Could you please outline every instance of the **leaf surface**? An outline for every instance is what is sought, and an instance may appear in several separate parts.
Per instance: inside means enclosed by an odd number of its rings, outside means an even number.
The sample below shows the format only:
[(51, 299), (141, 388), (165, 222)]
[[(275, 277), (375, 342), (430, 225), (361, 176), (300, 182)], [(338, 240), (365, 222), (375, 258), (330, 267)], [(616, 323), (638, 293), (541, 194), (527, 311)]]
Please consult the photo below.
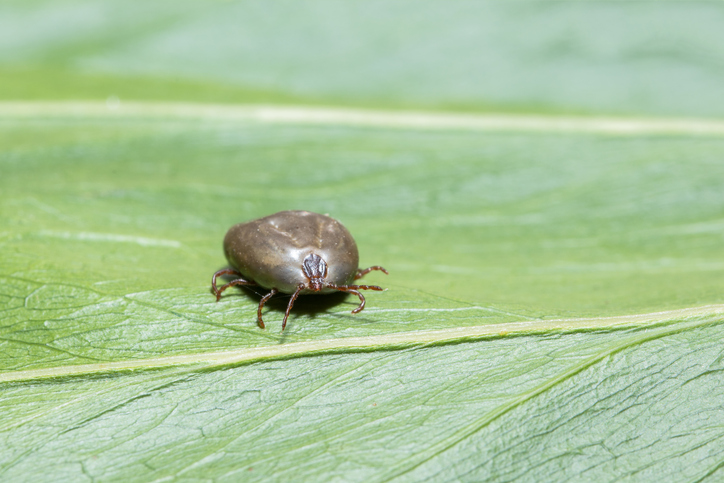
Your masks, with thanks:
[[(657, 68), (628, 56), (677, 16), (704, 19), (695, 33), (677, 25), (686, 45), (698, 45), (715, 35), (707, 26), (722, 12), (710, 6), (557, 5), (540, 24), (533, 2), (514, 6), (391, 2), (389, 9), (411, 10), (394, 36), (376, 4), (341, 7), (318, 1), (310, 14), (289, 2), (265, 10), (255, 2), (185, 2), (173, 9), (158, 1), (128, 12), (118, 2), (65, 2), (64, 7), (11, 1), (1, 7), (0, 31), (12, 40), (0, 53), (0, 180), (0, 475), (6, 481), (240, 481), (415, 481), (718, 480), (724, 460), (722, 417), (724, 301), (724, 124), (716, 118), (682, 118), (720, 114), (710, 77), (690, 75), (718, 57), (718, 50), (695, 66), (686, 52)], [(217, 304), (210, 290), (211, 274), (226, 265), (220, 243), (229, 226), (288, 208), (328, 213), (344, 223), (358, 242), (362, 266), (382, 264), (391, 274), (371, 273), (364, 279), (388, 290), (368, 294), (365, 311), (352, 315), (358, 300), (343, 294), (299, 299), (283, 334), (280, 327), (288, 295), (272, 299), (265, 310), (266, 331), (256, 325), (256, 308), (263, 290), (230, 289)], [(571, 22), (593, 13), (630, 18), (607, 48), (599, 32)], [(628, 102), (637, 81), (612, 75), (621, 65), (640, 73), (653, 87), (648, 101)], [(476, 60), (491, 38), (507, 46), (485, 57), (498, 67), (488, 84), (480, 84), (489, 68)], [(552, 50), (531, 62), (529, 40), (515, 41), (527, 29)], [(483, 12), (491, 16), (478, 31), (456, 37), (446, 26), (445, 15), (464, 33)], [(554, 71), (571, 81), (552, 90), (537, 81)], [(636, 26), (652, 14), (662, 23), (637, 35)], [(673, 88), (660, 81), (662, 72), (684, 79)], [(523, 64), (532, 66), (530, 78), (511, 80)], [(419, 60), (422, 53), (447, 67), (435, 70)], [(269, 41), (263, 54), (253, 54), (261, 39)], [(469, 112), (439, 112), (456, 104)], [(213, 39), (233, 30), (226, 45)], [(562, 24), (578, 26), (561, 38)], [(607, 51), (613, 65), (597, 61)], [(247, 28), (231, 29), (239, 17)]]

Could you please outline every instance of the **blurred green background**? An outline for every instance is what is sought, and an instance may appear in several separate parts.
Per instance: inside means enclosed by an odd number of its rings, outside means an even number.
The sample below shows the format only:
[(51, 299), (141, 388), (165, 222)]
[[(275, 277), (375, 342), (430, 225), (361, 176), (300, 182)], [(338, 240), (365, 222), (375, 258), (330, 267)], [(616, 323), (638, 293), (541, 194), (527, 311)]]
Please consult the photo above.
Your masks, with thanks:
[(292, 102), (466, 110), (684, 116), (721, 116), (724, 112), (721, 73), (724, 51), (720, 36), (724, 13), (718, 2), (630, 2), (452, 1), (446, 2), (401, 0), (336, 2), (332, 0), (295, 1), (157, 1), (149, 2), (4, 0), (0, 6), (0, 60), (3, 98), (104, 99), (113, 93), (121, 98), (231, 102), (251, 101)]

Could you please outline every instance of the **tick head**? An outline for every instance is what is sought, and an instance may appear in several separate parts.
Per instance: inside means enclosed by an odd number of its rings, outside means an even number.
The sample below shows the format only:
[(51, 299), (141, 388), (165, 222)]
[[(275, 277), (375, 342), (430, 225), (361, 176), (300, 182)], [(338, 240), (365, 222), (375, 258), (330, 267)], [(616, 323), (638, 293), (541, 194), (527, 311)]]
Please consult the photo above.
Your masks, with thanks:
[(326, 278), (328, 271), (326, 262), (319, 256), (313, 253), (304, 258), (302, 267), (305, 275), (308, 279), (307, 287), (314, 291), (321, 291), (324, 287)]

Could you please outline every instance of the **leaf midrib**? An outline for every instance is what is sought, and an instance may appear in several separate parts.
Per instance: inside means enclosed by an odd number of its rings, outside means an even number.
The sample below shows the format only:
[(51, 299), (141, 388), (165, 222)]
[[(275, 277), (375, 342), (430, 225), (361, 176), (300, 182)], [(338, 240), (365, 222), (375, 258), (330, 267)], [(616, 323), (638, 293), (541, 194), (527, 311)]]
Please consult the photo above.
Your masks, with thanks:
[(491, 131), (581, 133), (628, 135), (662, 134), (671, 135), (703, 135), (724, 136), (724, 120), (703, 118), (585, 116), (524, 114), (468, 114), (451, 112), (445, 113), (418, 111), (361, 109), (333, 107), (316, 107), (291, 105), (227, 104), (215, 104), (172, 102), (150, 102), (134, 101), (124, 102), (117, 108), (110, 107), (103, 102), (83, 101), (0, 101), (0, 117), (50, 119), (54, 118), (91, 119), (129, 119), (195, 121), (251, 122), (271, 124), (303, 124), (345, 126), (414, 129)]
[[(518, 335), (557, 332), (569, 333), (585, 331), (630, 329), (635, 328), (651, 328), (666, 324), (675, 324), (690, 322), (695, 326), (711, 323), (707, 317), (724, 315), (724, 303), (662, 312), (611, 317), (543, 320), (531, 320), (424, 331), (414, 331), (362, 337), (348, 337), (299, 342), (227, 351), (220, 351), (112, 362), (63, 366), (0, 373), (0, 383), (85, 375), (180, 366), (192, 366), (204, 369), (225, 366), (230, 366), (266, 360), (296, 358), (331, 353), (406, 349), (414, 346), (447, 344)], [(429, 309), (438, 311), (456, 309)]]

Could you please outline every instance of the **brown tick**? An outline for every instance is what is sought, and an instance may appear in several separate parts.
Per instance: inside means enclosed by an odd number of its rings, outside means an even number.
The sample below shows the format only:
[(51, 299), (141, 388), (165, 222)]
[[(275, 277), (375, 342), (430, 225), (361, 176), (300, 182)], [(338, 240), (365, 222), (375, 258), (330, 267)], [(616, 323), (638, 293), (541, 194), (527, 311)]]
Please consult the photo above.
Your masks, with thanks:
[[(356, 243), (347, 229), (338, 221), (328, 216), (306, 211), (283, 211), (269, 216), (231, 227), (225, 237), (223, 246), (227, 260), (233, 268), (219, 270), (212, 276), (212, 287), (218, 302), (223, 291), (232, 286), (239, 285), (258, 286), (271, 290), (260, 300), (258, 308), (258, 324), (263, 329), (262, 310), (265, 303), (277, 293), (292, 294), (287, 306), (282, 327), (284, 331), (290, 311), (299, 294), (326, 294), (340, 291), (357, 295), (360, 300), (359, 306), (351, 311), (354, 315), (365, 308), (365, 298), (358, 290), (369, 290), (382, 291), (382, 287), (371, 285), (355, 285), (350, 283), (373, 270), (387, 272), (382, 266), (374, 266), (364, 269), (358, 269), (359, 256)], [(231, 274), (239, 277), (218, 288), (216, 284), (217, 276)]]

